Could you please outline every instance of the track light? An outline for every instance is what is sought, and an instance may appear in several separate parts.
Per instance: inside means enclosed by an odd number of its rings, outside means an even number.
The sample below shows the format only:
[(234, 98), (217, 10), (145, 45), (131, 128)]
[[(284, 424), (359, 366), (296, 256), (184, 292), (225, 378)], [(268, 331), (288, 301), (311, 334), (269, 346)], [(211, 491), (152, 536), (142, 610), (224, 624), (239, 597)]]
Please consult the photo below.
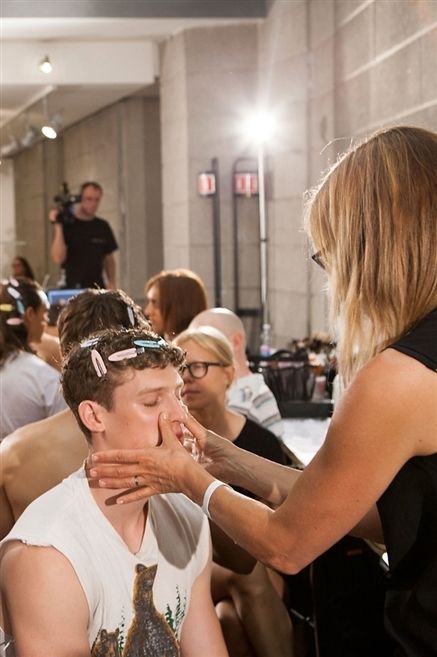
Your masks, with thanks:
[(52, 72), (53, 68), (48, 55), (46, 55), (43, 60), (42, 59), (38, 66), (39, 70), (45, 74), (48, 74)]
[(15, 136), (11, 134), (9, 140), (9, 142), (3, 145), (0, 150), (0, 155), (2, 158), (6, 157), (11, 157), (17, 153), (20, 147), (19, 143)]
[(20, 143), (23, 148), (28, 148), (32, 146), (39, 137), (39, 130), (35, 126), (31, 124), (30, 119), (29, 113), (26, 111), (24, 118), (24, 128), (23, 135), (20, 139)]
[(60, 128), (62, 124), (62, 118), (59, 114), (55, 114), (42, 126), (41, 131), (44, 136), (50, 139), (56, 139)]

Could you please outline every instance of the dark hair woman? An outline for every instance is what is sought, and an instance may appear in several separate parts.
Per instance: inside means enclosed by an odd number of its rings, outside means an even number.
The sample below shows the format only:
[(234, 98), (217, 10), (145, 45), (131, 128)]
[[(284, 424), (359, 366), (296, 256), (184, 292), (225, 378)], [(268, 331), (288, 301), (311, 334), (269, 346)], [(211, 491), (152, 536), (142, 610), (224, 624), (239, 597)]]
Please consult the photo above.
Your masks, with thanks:
[(0, 416), (1, 420), (0, 437), (2, 438), (21, 426), (56, 413), (66, 406), (59, 389), (59, 376), (57, 371), (34, 354), (31, 343), (40, 341), (46, 322), (46, 314), (48, 307), (48, 300), (41, 287), (35, 282), (28, 279), (11, 279), (2, 283), (0, 289), (0, 382), (2, 394)]

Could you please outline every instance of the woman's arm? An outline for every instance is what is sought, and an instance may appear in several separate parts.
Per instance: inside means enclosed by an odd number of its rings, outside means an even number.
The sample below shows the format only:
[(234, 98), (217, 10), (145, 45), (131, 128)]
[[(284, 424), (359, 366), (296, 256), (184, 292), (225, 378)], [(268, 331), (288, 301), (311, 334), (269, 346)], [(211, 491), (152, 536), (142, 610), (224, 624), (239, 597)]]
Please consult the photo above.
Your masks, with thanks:
[[(310, 464), (301, 474), (292, 474), (288, 494), (284, 502), (274, 511), (225, 487), (219, 487), (212, 496), (209, 507), (212, 518), (233, 540), (253, 554), (259, 560), (281, 571), (294, 573), (312, 561), (358, 524), (376, 502), (405, 462), (415, 455), (437, 452), (437, 380), (435, 374), (416, 361), (393, 350), (387, 350), (373, 359), (358, 375), (345, 394), (334, 415), (324, 444)], [(173, 435), (168, 422), (161, 421), (163, 442), (160, 447), (142, 451), (140, 470), (148, 495), (161, 491), (182, 491), (201, 506), (206, 488), (213, 479), (210, 474), (186, 454)], [(193, 433), (216, 469), (209, 469), (232, 483), (236, 483), (254, 491), (260, 497), (272, 499), (277, 488), (281, 497), (285, 487), (281, 474), (279, 483), (270, 481), (281, 468), (271, 463), (266, 471), (260, 465), (262, 460), (237, 452), (223, 452), (223, 446), (216, 439), (211, 448), (207, 431), (198, 429), (191, 423)]]

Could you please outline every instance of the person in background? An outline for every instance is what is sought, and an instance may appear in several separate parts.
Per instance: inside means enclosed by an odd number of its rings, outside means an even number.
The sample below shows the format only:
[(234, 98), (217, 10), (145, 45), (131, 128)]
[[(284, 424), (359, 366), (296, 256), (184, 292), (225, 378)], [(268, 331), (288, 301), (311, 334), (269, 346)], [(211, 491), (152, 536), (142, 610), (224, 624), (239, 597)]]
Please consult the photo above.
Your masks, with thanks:
[(12, 278), (26, 278), (31, 280), (35, 280), (34, 272), (29, 263), (24, 257), (20, 256), (15, 256), (11, 264), (11, 274)]
[[(162, 445), (154, 449), (133, 450), (131, 454), (96, 454), (91, 476), (100, 485), (124, 486), (135, 475), (143, 487), (123, 499), (124, 504), (160, 491), (181, 491), (202, 506), (229, 536), (264, 562), (290, 574), (299, 571), (348, 532), (386, 543), (390, 570), (386, 597), (385, 622), (397, 657), (434, 656), (437, 644), (437, 145), (437, 133), (414, 127), (398, 126), (381, 130), (352, 148), (332, 167), (308, 201), (306, 223), (314, 248), (313, 260), (324, 268), (328, 277), (332, 327), (336, 327), (338, 369), (346, 387), (333, 415), (324, 444), (304, 472), (282, 467), (235, 447), (231, 442), (209, 433), (191, 418), (186, 422), (208, 464), (206, 469), (194, 461), (171, 435), (165, 418), (161, 418)], [(278, 506), (275, 511), (230, 489), (223, 481), (235, 483)]]
[(283, 427), (280, 413), (275, 397), (264, 381), (262, 374), (251, 372), (248, 365), (246, 350), (246, 332), (242, 321), (237, 315), (227, 308), (215, 307), (203, 311), (194, 317), (189, 328), (198, 328), (205, 325), (210, 325), (221, 331), (228, 339), (232, 345), (235, 365), (235, 378), (227, 394), (227, 404), (229, 408), (244, 415), (273, 432), (276, 436), (281, 437), (283, 433)]
[[(56, 336), (49, 334), (47, 324), (38, 342), (32, 342), (31, 346), (35, 353), (47, 363), (59, 371), (61, 360), (59, 342)], [(35, 280), (33, 271), (28, 261), (23, 256), (16, 256), (11, 263), (12, 278), (17, 279), (26, 278), (33, 281)]]
[(98, 182), (88, 181), (82, 184), (80, 190), (81, 200), (74, 208), (68, 217), (68, 221), (63, 220), (61, 212), (57, 208), (50, 210), (49, 219), (53, 226), (53, 239), (51, 249), (51, 256), (54, 262), (62, 267), (65, 271), (65, 285), (66, 289), (96, 287), (112, 289), (116, 288), (116, 267), (114, 253), (118, 247), (111, 228), (107, 221), (96, 216), (103, 193), (103, 189)]
[[(70, 409), (66, 409), (45, 419), (21, 427), (5, 438), (0, 445), (0, 540), (10, 531), (18, 518), (32, 501), (59, 483), (66, 477), (79, 468), (86, 458), (88, 451), (87, 443)], [(58, 319), (58, 327), (62, 352), (66, 356), (71, 348), (91, 333), (104, 328), (151, 328), (140, 307), (126, 294), (121, 290), (103, 290), (89, 289), (70, 299), (62, 310)]]
[[(0, 624), (7, 637), (12, 637), (17, 655), (53, 655), (57, 657), (117, 655), (164, 655), (168, 657), (228, 657), (210, 594), (211, 546), (208, 521), (200, 509), (183, 495), (156, 496), (153, 500), (123, 507), (114, 504), (113, 491), (89, 487), (84, 465), (79, 470), (29, 505), (1, 545), (0, 558), (1, 603)], [(154, 333), (143, 329), (108, 329), (94, 334), (71, 349), (63, 365), (62, 383), (64, 395), (89, 445), (89, 452), (104, 448), (131, 448), (159, 443), (158, 416), (163, 411), (169, 417), (176, 439), (183, 439), (181, 425), (187, 415), (180, 396), (183, 383), (178, 371), (184, 362), (183, 352)]]
[(146, 298), (145, 313), (152, 325), (154, 331), (170, 340), (187, 328), (194, 316), (208, 307), (207, 294), (204, 283), (196, 273), (187, 269), (176, 269), (172, 270), (162, 271), (149, 279), (146, 283), (145, 288)]
[(48, 307), (48, 300), (41, 287), (34, 281), (27, 279), (11, 279), (0, 285), (0, 386), (1, 392), (0, 425), (0, 435), (1, 439), (19, 427), (54, 414), (66, 407), (65, 403), (59, 389), (59, 373), (36, 355), (30, 345), (40, 341), (46, 322), (46, 315)]
[[(250, 419), (226, 406), (226, 393), (234, 380), (235, 370), (231, 344), (220, 331), (210, 326), (202, 326), (197, 329), (188, 329), (177, 336), (173, 342), (185, 351), (187, 362), (182, 374), (184, 382), (182, 397), (192, 415), (205, 426), (217, 432), (238, 446), (280, 463), (286, 462), (280, 443), (275, 435)], [(263, 564), (257, 563), (251, 573), (242, 575), (214, 563), (212, 582), (213, 597), (230, 656), (263, 657), (269, 653), (278, 657), (290, 657), (292, 653), (292, 626), (287, 610), (271, 580), (273, 579), (283, 593), (283, 579), (275, 573), (268, 571)]]

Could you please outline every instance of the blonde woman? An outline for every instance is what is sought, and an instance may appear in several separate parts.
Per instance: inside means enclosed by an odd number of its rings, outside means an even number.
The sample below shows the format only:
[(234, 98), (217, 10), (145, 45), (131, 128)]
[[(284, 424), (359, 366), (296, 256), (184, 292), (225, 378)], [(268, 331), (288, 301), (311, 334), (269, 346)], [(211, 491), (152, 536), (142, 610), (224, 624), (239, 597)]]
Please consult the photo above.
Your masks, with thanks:
[[(118, 485), (137, 474), (145, 487), (126, 500), (163, 491), (182, 491), (199, 504), (227, 534), (263, 562), (289, 573), (297, 572), (349, 531), (386, 541), (391, 571), (386, 601), (386, 627), (394, 643), (394, 655), (405, 657), (434, 656), (437, 643), (437, 150), (437, 134), (419, 128), (397, 127), (381, 131), (351, 150), (338, 161), (309, 200), (306, 223), (315, 251), (314, 259), (325, 268), (329, 281), (332, 323), (340, 327), (338, 353), (339, 369), (347, 388), (335, 412), (323, 447), (302, 474), (239, 450), (189, 419), (187, 424), (210, 462), (207, 469), (191, 460), (172, 437), (166, 419), (161, 420), (162, 444), (157, 448), (131, 454), (130, 462), (119, 470)], [(238, 494), (221, 481), (237, 483), (278, 506), (274, 510)], [(95, 467), (95, 475), (115, 486), (115, 467)], [(118, 454), (99, 455), (96, 462), (120, 462)]]
[[(210, 326), (202, 326), (196, 329), (188, 329), (175, 338), (174, 343), (184, 350), (187, 361), (182, 373), (184, 384), (182, 397), (190, 412), (200, 423), (223, 436), (234, 444), (278, 463), (285, 463), (284, 454), (279, 441), (273, 433), (243, 415), (228, 408), (226, 402), (226, 394), (234, 379), (235, 369), (232, 345), (220, 331)], [(227, 568), (214, 564), (212, 574), (212, 587), (213, 597), (227, 645), (230, 657), (264, 657), (267, 653), (278, 657), (292, 657), (292, 629), (287, 610), (271, 580), (273, 579), (282, 593), (282, 578), (275, 573), (269, 573), (263, 565), (258, 563), (250, 574), (238, 574)], [(240, 490), (246, 494), (251, 494), (247, 491)]]

